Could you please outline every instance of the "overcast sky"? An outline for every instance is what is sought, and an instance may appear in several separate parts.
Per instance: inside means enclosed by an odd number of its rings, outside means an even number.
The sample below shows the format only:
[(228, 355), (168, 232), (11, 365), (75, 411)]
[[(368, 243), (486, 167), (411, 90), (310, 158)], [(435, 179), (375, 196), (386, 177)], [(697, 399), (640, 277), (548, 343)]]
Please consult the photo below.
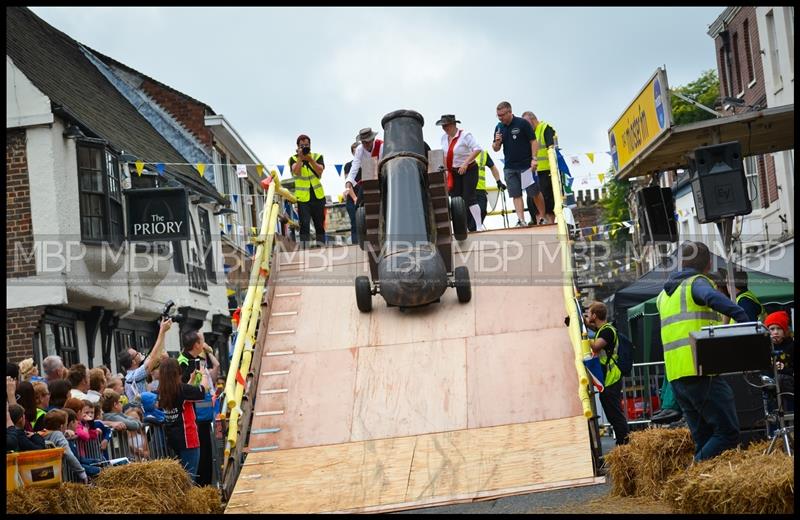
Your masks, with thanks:
[[(380, 119), (387, 113), (400, 108), (418, 110), (425, 118), (424, 137), (433, 148), (438, 148), (442, 130), (434, 124), (442, 113), (454, 113), (487, 149), (496, 123), (495, 109), (498, 101), (509, 100), (516, 116), (529, 109), (556, 128), (562, 149), (569, 155), (596, 152), (602, 156), (588, 169), (605, 170), (609, 162), (607, 131), (659, 66), (665, 66), (670, 86), (684, 85), (715, 66), (714, 42), (705, 32), (724, 7), (614, 8), (605, 7), (525, 8), (207, 8), (77, 8), (33, 7), (34, 13), (75, 39), (155, 79), (205, 103), (227, 118), (264, 164), (286, 163), (301, 132), (311, 136), (313, 150), (324, 155), (327, 166), (323, 179), (327, 194), (335, 196), (343, 190), (343, 177), (337, 177), (334, 164), (350, 161), (349, 147), (359, 129), (368, 125), (381, 132)], [(503, 155), (490, 152), (497, 161)]]

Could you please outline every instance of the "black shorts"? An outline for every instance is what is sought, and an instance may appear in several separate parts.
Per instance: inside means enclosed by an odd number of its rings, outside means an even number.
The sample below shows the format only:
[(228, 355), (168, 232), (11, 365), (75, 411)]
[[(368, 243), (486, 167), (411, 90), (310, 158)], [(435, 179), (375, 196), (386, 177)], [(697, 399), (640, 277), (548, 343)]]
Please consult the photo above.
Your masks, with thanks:
[(541, 171), (536, 173), (538, 173), (541, 192), (543, 193), (545, 204), (545, 213), (554, 213), (554, 197), (550, 175), (550, 171)]

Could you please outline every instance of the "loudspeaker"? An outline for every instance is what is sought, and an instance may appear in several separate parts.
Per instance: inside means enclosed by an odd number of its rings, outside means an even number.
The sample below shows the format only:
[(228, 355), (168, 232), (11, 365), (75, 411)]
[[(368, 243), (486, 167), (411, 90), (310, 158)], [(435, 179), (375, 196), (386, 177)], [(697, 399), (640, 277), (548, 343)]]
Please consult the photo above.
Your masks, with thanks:
[(671, 188), (664, 188), (657, 186), (643, 188), (637, 192), (637, 197), (639, 212), (639, 226), (641, 230), (641, 243), (656, 242), (678, 242), (677, 223), (675, 219), (674, 198)]
[[(760, 430), (765, 433), (765, 418), (763, 406), (762, 393), (760, 389), (750, 386), (745, 379), (745, 374), (729, 374), (718, 376), (727, 382), (733, 390), (737, 416), (741, 432), (756, 430)], [(758, 377), (756, 372), (748, 375), (750, 380), (757, 381)]]
[(702, 223), (715, 222), (725, 218), (752, 213), (752, 207), (748, 193), (740, 146), (739, 142), (729, 142), (716, 145), (697, 148), (694, 152), (694, 160), (690, 162), (690, 168), (693, 172), (691, 182), (698, 221)]

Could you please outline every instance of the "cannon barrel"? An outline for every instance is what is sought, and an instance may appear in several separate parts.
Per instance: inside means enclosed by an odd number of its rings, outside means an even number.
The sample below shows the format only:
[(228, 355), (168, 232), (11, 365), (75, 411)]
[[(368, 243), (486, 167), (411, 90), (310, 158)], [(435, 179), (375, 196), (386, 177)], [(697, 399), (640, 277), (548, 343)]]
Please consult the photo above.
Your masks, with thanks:
[(426, 180), (427, 160), (422, 132), (424, 120), (421, 114), (410, 110), (399, 110), (387, 114), (381, 121), (384, 131), (384, 157), (379, 166), (380, 171), (384, 230), (384, 246), (378, 262), (378, 277), (380, 284), (380, 293), (388, 304), (404, 307), (424, 305), (437, 300), (447, 288), (447, 274), (444, 262), (436, 247), (432, 242), (428, 222), (428, 193)]

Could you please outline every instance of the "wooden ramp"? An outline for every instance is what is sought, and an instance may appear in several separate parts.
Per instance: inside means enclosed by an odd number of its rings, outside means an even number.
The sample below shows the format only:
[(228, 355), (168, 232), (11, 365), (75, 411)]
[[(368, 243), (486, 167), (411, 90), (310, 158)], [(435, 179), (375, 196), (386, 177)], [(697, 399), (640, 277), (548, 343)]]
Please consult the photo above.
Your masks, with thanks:
[(565, 315), (561, 277), (561, 260), (555, 225), (478, 233), (455, 247), (454, 265), (468, 265), (473, 282), (472, 302), (459, 304), (454, 289), (448, 289), (440, 303), (406, 311), (387, 307), (379, 295), (374, 297), (372, 314), (361, 314), (356, 307), (353, 278), (369, 272), (365, 254), (354, 246), (281, 254), (271, 306), (247, 458), (226, 510), (231, 513), (286, 512), (384, 511), (487, 498), (602, 481), (594, 478), (587, 421), (581, 414), (573, 352), (563, 320)]

